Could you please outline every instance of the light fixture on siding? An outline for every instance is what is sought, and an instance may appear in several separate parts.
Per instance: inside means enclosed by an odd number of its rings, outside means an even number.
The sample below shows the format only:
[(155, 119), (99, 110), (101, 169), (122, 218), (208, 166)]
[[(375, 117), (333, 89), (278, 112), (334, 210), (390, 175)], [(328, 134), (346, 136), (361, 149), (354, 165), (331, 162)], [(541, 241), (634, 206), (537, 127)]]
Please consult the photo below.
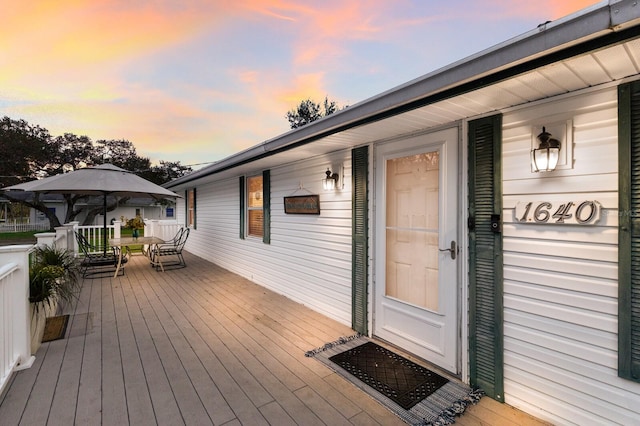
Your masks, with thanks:
[(325, 173), (326, 177), (322, 180), (324, 190), (328, 191), (331, 190), (335, 190), (338, 186), (339, 174), (334, 172), (332, 173), (330, 169), (328, 167)]
[(552, 137), (552, 135), (546, 131), (544, 126), (541, 133), (536, 137), (539, 142), (539, 147), (531, 151), (531, 160), (532, 170), (535, 172), (546, 172), (555, 170), (558, 163), (561, 144), (559, 140)]

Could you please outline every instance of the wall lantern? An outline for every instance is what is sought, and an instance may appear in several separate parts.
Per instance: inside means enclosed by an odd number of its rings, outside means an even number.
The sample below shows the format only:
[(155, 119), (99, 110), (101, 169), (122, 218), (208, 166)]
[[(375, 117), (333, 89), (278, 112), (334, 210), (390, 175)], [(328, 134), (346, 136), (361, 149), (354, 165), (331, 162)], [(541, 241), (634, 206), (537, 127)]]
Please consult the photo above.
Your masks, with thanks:
[(543, 127), (542, 132), (536, 137), (539, 142), (539, 148), (531, 150), (531, 164), (533, 172), (546, 172), (555, 170), (559, 160), (559, 154), (561, 146), (560, 141), (552, 137), (552, 135), (546, 131), (545, 127)]
[(326, 175), (326, 176), (322, 181), (324, 190), (335, 190), (338, 186), (339, 174), (334, 172), (333, 174), (329, 168), (327, 168)]

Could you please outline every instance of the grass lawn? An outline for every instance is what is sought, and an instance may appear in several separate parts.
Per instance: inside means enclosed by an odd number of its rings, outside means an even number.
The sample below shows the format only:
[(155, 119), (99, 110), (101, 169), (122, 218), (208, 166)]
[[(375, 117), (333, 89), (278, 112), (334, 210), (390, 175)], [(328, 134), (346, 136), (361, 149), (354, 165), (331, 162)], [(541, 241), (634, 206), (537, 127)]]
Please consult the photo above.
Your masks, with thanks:
[(45, 231), (28, 231), (24, 232), (10, 232), (0, 233), (0, 245), (22, 244), (35, 243), (36, 241), (34, 234), (43, 232)]

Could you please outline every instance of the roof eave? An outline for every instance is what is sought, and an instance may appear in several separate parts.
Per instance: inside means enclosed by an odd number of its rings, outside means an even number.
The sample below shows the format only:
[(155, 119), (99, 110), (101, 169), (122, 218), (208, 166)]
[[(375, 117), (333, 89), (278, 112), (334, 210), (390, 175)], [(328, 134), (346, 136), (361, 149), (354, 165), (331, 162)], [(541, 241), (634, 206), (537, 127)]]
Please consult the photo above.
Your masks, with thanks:
[(421, 99), (428, 98), (455, 87), (510, 68), (515, 68), (521, 64), (588, 41), (637, 25), (640, 21), (640, 7), (635, 0), (612, 0), (604, 1), (559, 20), (542, 24), (535, 29), (420, 77), (348, 107), (341, 111), (278, 136), (233, 155), (202, 169), (163, 185), (168, 188), (180, 186), (193, 181), (315, 140), (326, 135), (373, 119), (377, 116), (383, 116)]

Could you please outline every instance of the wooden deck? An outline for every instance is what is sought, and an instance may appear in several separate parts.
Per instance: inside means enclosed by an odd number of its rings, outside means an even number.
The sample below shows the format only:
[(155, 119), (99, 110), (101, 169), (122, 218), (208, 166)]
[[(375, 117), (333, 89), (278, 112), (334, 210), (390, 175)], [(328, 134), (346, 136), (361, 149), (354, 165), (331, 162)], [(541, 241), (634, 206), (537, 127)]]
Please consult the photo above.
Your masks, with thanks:
[[(162, 273), (154, 271), (142, 256), (135, 256), (127, 266), (125, 277), (85, 280), (78, 304), (65, 312), (71, 314), (66, 338), (43, 344), (32, 368), (17, 373), (4, 395), (0, 396), (0, 425), (175, 425), (186, 424), (209, 425), (323, 425), (403, 425), (402, 421), (367, 395), (314, 359), (304, 357), (304, 352), (345, 335), (354, 334), (351, 329), (210, 263), (186, 253), (187, 268)], [(540, 425), (535, 419), (484, 397), (478, 405), (470, 408), (456, 423), (462, 425)]]

